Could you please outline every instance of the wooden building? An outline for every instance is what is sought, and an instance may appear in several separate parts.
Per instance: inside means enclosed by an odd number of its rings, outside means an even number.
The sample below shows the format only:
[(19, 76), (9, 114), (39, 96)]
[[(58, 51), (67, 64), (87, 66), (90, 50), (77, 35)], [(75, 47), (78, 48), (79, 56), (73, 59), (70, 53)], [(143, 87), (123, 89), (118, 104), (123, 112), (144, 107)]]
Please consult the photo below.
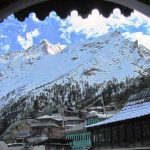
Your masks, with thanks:
[(115, 107), (110, 104), (109, 105), (103, 106), (93, 106), (86, 109), (89, 111), (95, 111), (100, 113), (101, 111), (102, 113), (106, 111), (108, 112), (112, 112), (110, 111), (114, 112), (115, 111)]
[(71, 150), (71, 145), (70, 147), (69, 142), (71, 142), (71, 140), (62, 138), (50, 138), (45, 140), (44, 140), (33, 145), (33, 150)]
[(108, 118), (109, 118), (115, 114), (113, 113), (114, 114), (110, 113), (106, 114), (95, 112), (97, 111), (91, 111), (87, 114), (86, 119), (86, 125), (89, 125), (94, 124), (98, 122), (102, 121)]
[(85, 123), (80, 123), (82, 124), (76, 125), (76, 126), (69, 129), (65, 130), (65, 138), (68, 139), (72, 140), (73, 141), (69, 144), (72, 146), (72, 150), (82, 150), (89, 149), (91, 147), (91, 143), (90, 132), (86, 130), (85, 125)]
[(64, 134), (63, 133), (64, 129), (58, 125), (57, 125), (53, 123), (48, 122), (50, 123), (43, 123), (41, 122), (39, 123), (34, 124), (30, 127), (32, 127), (32, 136), (34, 137), (38, 136), (45, 137), (63, 137)]
[(86, 112), (83, 110), (78, 110), (68, 107), (67, 106), (64, 110), (64, 115), (67, 117), (72, 117), (70, 116), (74, 117), (75, 117), (75, 116), (80, 118), (83, 119), (84, 119), (85, 115)]
[(112, 117), (101, 122), (99, 122), (95, 124), (87, 126), (87, 129), (91, 132), (92, 144), (92, 149), (96, 150), (108, 148), (125, 148), (129, 147), (133, 148), (134, 147), (150, 147), (150, 89), (146, 89), (134, 94), (133, 94), (129, 97), (128, 101), (125, 105), (121, 110), (121, 111)]
[(36, 136), (45, 137), (63, 137), (64, 134), (63, 133), (64, 129), (61, 126), (58, 121), (52, 118), (50, 117), (52, 116), (46, 115), (42, 116), (37, 118), (38, 122), (31, 125), (32, 131), (32, 137), (38, 137)]
[(95, 112), (97, 111), (92, 111), (87, 114), (86, 119), (84, 122), (73, 127), (65, 130), (65, 138), (73, 140), (70, 144), (72, 145), (72, 150), (83, 150), (91, 148), (92, 144), (91, 139), (91, 134), (90, 132), (86, 130), (86, 126), (89, 125), (105, 120), (106, 118), (110, 116), (110, 113), (109, 115), (100, 113)]
[(16, 142), (19, 143), (27, 143), (29, 138), (30, 138), (30, 132), (28, 131), (19, 131), (21, 132), (17, 132), (17, 137)]
[(58, 125), (64, 126), (65, 129), (67, 129), (75, 126), (81, 123), (82, 122), (84, 121), (80, 118), (76, 116), (64, 116), (60, 114), (54, 114), (50, 117), (55, 120), (60, 124)]
[(49, 122), (53, 123), (58, 124), (58, 121), (51, 117), (52, 116), (46, 115), (42, 115), (44, 116), (41, 116), (35, 119), (38, 120), (40, 122)]

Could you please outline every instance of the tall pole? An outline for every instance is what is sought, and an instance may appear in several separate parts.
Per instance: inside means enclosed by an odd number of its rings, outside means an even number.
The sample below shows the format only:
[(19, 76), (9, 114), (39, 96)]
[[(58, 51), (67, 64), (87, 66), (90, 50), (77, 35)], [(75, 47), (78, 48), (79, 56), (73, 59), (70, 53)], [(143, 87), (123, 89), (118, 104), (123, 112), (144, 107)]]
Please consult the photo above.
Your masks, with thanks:
[(64, 108), (62, 106), (62, 116), (63, 114), (62, 118), (63, 116), (62, 121), (62, 127), (64, 128), (65, 127), (64, 114)]
[(106, 119), (107, 117), (105, 106), (103, 98), (101, 97), (100, 99), (102, 103), (103, 107), (103, 114), (106, 114)]
[(64, 128), (65, 127), (64, 114), (65, 113), (64, 110), (63, 100), (61, 100), (61, 104), (62, 114), (62, 127)]

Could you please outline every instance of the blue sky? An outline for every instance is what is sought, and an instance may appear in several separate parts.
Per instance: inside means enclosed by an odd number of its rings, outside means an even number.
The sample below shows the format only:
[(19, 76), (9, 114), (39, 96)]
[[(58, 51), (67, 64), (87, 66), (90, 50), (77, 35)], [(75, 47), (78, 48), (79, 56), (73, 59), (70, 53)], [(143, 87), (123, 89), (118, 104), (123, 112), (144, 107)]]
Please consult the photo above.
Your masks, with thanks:
[(136, 11), (132, 13), (130, 17), (125, 17), (121, 14), (119, 9), (115, 9), (113, 13), (109, 18), (104, 18), (97, 10), (93, 10), (87, 19), (82, 19), (75, 10), (73, 11), (69, 17), (63, 20), (58, 17), (54, 12), (50, 13), (49, 17), (47, 17), (44, 21), (40, 21), (36, 18), (35, 14), (30, 14), (29, 18), (27, 18), (24, 22), (20, 22), (15, 19), (13, 15), (9, 16), (3, 23), (0, 23), (0, 54), (4, 54), (10, 52), (26, 49), (35, 44), (39, 44), (42, 39), (47, 39), (50, 43), (55, 44), (59, 44), (62, 48), (70, 44), (74, 44), (87, 39), (96, 37), (107, 33), (111, 31), (118, 30), (122, 32), (123, 36), (132, 40), (138, 40), (139, 44), (143, 44), (145, 46), (150, 49), (150, 18), (147, 17)]

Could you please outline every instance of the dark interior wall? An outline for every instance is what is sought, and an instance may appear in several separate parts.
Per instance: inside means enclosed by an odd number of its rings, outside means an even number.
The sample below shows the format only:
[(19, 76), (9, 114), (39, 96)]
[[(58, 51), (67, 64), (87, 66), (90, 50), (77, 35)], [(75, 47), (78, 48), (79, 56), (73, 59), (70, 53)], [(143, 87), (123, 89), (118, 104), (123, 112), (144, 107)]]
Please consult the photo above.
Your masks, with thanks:
[(31, 12), (35, 12), (37, 16), (40, 20), (43, 20), (48, 16), (51, 11), (55, 11), (59, 17), (60, 16), (63, 19), (67, 17), (70, 13), (73, 10), (77, 10), (79, 14), (80, 15), (84, 18), (86, 18), (91, 12), (94, 8), (97, 8), (102, 15), (106, 17), (110, 17), (109, 16), (112, 12), (114, 8), (119, 8), (121, 11), (125, 16), (129, 16), (133, 10), (121, 5), (114, 3), (109, 2), (104, 0), (70, 0), (72, 1), (66, 0), (21, 0), (1, 0), (0, 3), (0, 21), (1, 21), (5, 18), (12, 13), (14, 13), (16, 18), (21, 21), (24, 21), (25, 18), (28, 17)]

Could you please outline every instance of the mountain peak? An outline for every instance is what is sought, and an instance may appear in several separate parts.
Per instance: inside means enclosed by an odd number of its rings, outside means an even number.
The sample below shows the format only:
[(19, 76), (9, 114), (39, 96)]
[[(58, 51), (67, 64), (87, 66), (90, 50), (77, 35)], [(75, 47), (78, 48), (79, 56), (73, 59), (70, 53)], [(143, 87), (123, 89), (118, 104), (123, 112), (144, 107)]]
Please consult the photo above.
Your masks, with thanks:
[(47, 39), (45, 39), (40, 42), (40, 46), (41, 46), (43, 51), (48, 54), (52, 54), (53, 55), (61, 51), (61, 50), (60, 46), (51, 44), (52, 43), (49, 43)]
[(40, 45), (50, 44), (49, 43), (47, 39), (43, 39), (42, 41), (41, 39)]
[[(138, 41), (132, 42), (124, 38), (121, 33), (117, 32), (112, 32), (102, 36), (94, 39), (90, 39), (74, 45), (68, 46), (64, 52), (59, 54), (52, 57), (50, 56), (57, 53), (62, 50), (59, 45), (54, 45), (50, 43), (45, 39), (41, 41), (38, 45), (31, 47), (27, 50), (18, 52), (18, 54), (14, 53), (9, 56), (7, 61), (4, 57), (0, 58), (0, 104), (7, 102), (13, 99), (12, 95), (14, 96), (14, 101), (18, 99), (28, 93), (29, 91), (36, 95), (39, 91), (37, 90), (43, 90), (41, 86), (47, 86), (56, 82), (66, 81), (72, 78), (80, 82), (88, 80), (88, 82), (92, 84), (97, 83), (103, 83), (103, 81), (110, 80), (113, 76), (119, 80), (123, 80), (127, 75), (134, 76), (144, 72), (148, 67), (149, 69), (150, 55), (149, 50), (143, 47), (138, 47)], [(13, 94), (11, 95), (9, 93)]]
[(31, 47), (26, 50), (25, 49), (25, 54), (28, 55), (38, 55), (42, 56), (43, 54), (46, 55), (50, 55), (48, 54), (53, 55), (61, 51), (62, 50), (60, 46), (56, 44), (56, 45), (49, 43), (50, 42), (46, 39), (43, 39), (40, 43), (40, 44), (35, 45)]

